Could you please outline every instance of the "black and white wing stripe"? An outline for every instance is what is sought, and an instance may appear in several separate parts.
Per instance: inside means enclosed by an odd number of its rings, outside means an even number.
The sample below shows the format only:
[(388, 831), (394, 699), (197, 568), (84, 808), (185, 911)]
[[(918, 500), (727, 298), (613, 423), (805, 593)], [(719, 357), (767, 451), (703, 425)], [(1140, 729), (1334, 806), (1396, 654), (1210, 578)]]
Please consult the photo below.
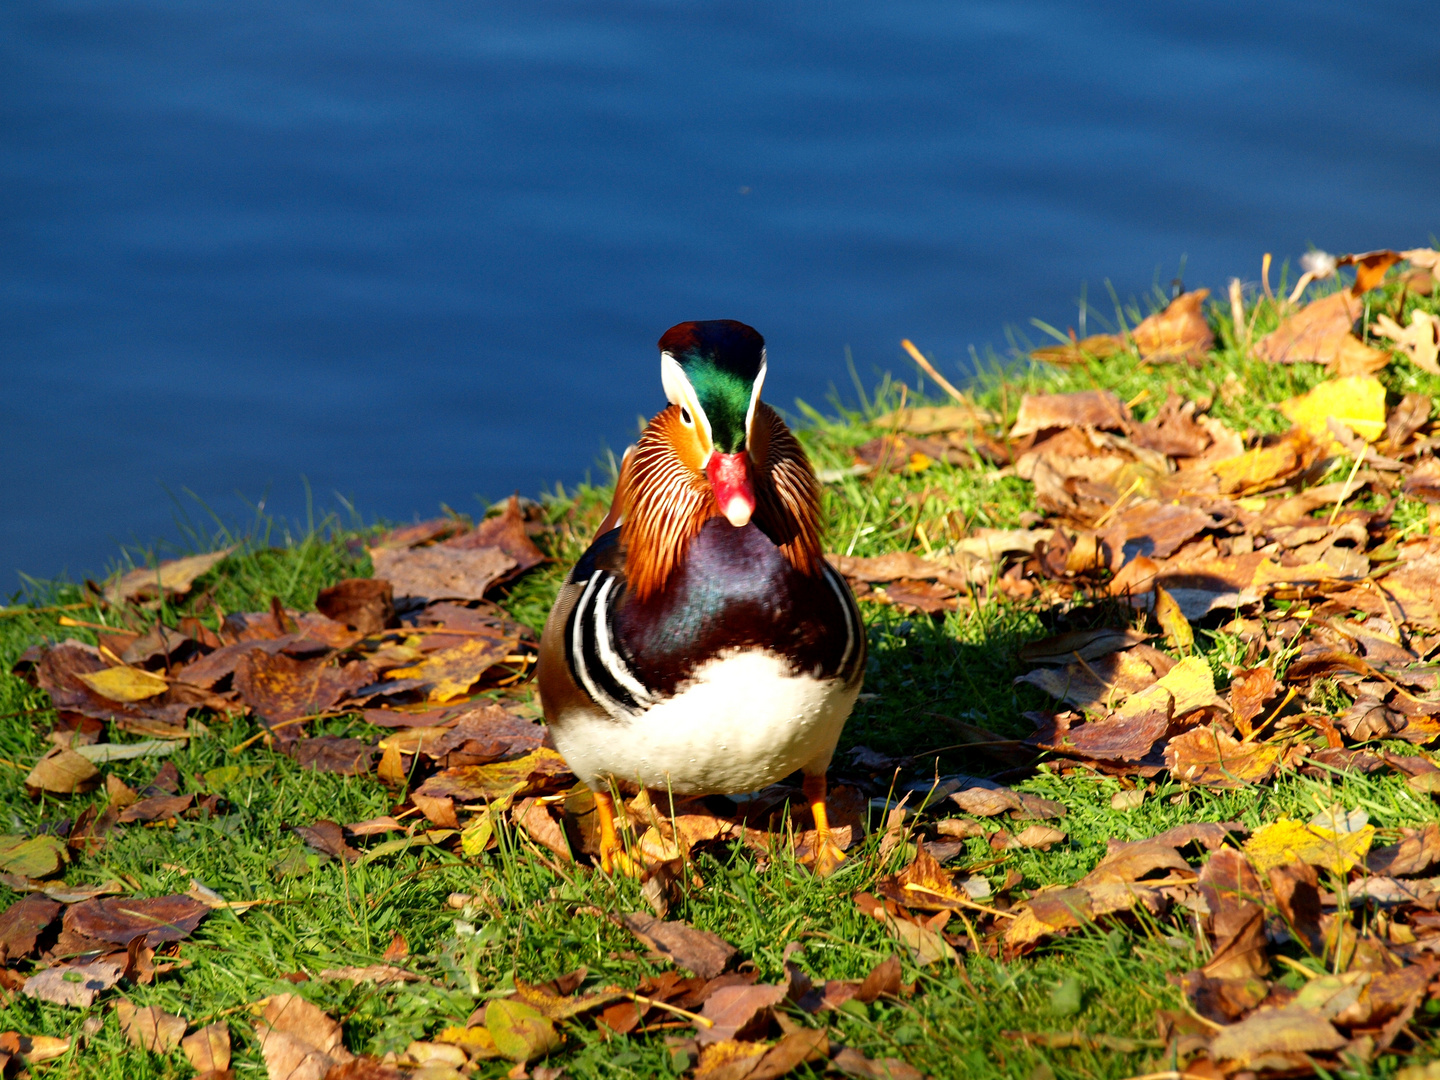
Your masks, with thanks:
[(611, 605), (622, 586), (617, 576), (596, 566), (591, 550), (572, 574), (572, 584), (584, 587), (570, 615), (566, 629), (565, 650), (567, 663), (576, 680), (596, 703), (618, 722), (643, 714), (657, 700), (639, 680), (624, 653), (615, 640), (610, 617)]
[(828, 562), (822, 561), (823, 575), (827, 583), (836, 594), (842, 613), (846, 638), (843, 652), (834, 675), (847, 684), (857, 679), (863, 672), (866, 656), (864, 624), (850, 588), (844, 579)]

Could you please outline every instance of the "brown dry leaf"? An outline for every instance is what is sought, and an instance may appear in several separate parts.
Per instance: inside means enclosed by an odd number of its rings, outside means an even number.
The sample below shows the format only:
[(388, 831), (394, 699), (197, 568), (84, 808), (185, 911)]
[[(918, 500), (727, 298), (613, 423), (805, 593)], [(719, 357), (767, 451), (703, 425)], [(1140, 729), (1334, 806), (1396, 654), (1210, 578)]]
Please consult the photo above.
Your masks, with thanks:
[(198, 1073), (221, 1072), (229, 1069), (231, 1057), (231, 1039), (228, 1026), (221, 1020), (199, 1030), (181, 1040), (181, 1048), (190, 1064)]
[(453, 799), (446, 797), (432, 797), (415, 791), (411, 796), (411, 801), (430, 822), (443, 828), (458, 829), (459, 825)]
[[(269, 723), (278, 724), (321, 713), (338, 704), (373, 678), (373, 671), (363, 663), (351, 663), (342, 668), (329, 664), (324, 659), (296, 660), (283, 654), (270, 655), (256, 649), (241, 657), (235, 668), (235, 689), (243, 702)], [(290, 725), (282, 742), (300, 737), (296, 725)]]
[(479, 523), (473, 530), (443, 542), (441, 546), (454, 549), (469, 549), (498, 548), (515, 561), (516, 565), (510, 576), (517, 575), (543, 562), (546, 558), (528, 535), (518, 496), (512, 494), (501, 513), (489, 516)]
[(1159, 559), (1168, 557), (1201, 531), (1215, 527), (1215, 518), (1194, 507), (1148, 499), (1129, 506), (1114, 519), (1125, 530), (1124, 551)]
[(123, 897), (87, 900), (70, 906), (64, 913), (63, 926), (66, 932), (123, 946), (143, 935), (145, 944), (153, 949), (162, 943), (184, 940), (210, 914), (211, 908), (187, 895), (175, 894), (147, 899)]
[(1403, 835), (1399, 844), (1371, 850), (1365, 861), (1366, 868), (1372, 874), (1404, 877), (1420, 875), (1440, 861), (1440, 825), (1430, 821), (1420, 830), (1402, 830)]
[(555, 819), (546, 807), (531, 797), (512, 808), (512, 820), (532, 839), (555, 855), (565, 864), (574, 861), (563, 827)]
[(27, 958), (35, 951), (40, 935), (51, 925), (62, 910), (62, 905), (54, 900), (41, 894), (35, 893), (23, 897), (10, 905), (0, 916), (0, 965)]
[(361, 967), (345, 966), (323, 970), (317, 976), (323, 981), (348, 981), (356, 983), (371, 983), (379, 986), (422, 981), (422, 977), (408, 970), (387, 964), (375, 964)]
[(455, 648), (448, 649), (428, 657), (415, 666), (395, 669), (387, 673), (387, 679), (417, 679), (430, 684), (428, 695), (430, 702), (443, 702), (466, 694), (485, 672), (504, 659), (513, 646), (513, 642), (504, 640), (472, 639)]
[(904, 609), (933, 614), (956, 609), (956, 591), (952, 588), (936, 583), (906, 580), (890, 583), (884, 590), (885, 597), (892, 604)]
[(25, 787), (33, 798), (43, 792), (58, 795), (74, 795), (94, 790), (100, 783), (99, 769), (87, 759), (67, 748), (57, 747), (40, 759), (25, 779)]
[(168, 1053), (180, 1045), (188, 1023), (182, 1018), (165, 1012), (157, 1006), (139, 1007), (127, 999), (121, 998), (116, 1004), (116, 1011), (121, 1029), (130, 1043), (144, 1050), (161, 1054)]
[(1342, 255), (1336, 262), (1337, 266), (1354, 265), (1357, 277), (1350, 290), (1351, 294), (1357, 297), (1370, 290), (1379, 286), (1389, 268), (1403, 259), (1405, 255), (1390, 249), (1381, 249), (1363, 253)]
[(1147, 756), (1156, 742), (1163, 737), (1170, 725), (1169, 709), (1152, 709), (1123, 715), (1112, 714), (1100, 719), (1066, 727), (1062, 730), (1058, 724), (1037, 731), (1030, 741), (1035, 746), (1072, 756), (1101, 761), (1139, 761)]
[(1353, 336), (1351, 328), (1361, 314), (1361, 303), (1347, 291), (1315, 300), (1289, 317), (1256, 345), (1256, 353), (1260, 358), (1276, 363), (1315, 362), (1328, 365), (1337, 375), (1367, 374), (1381, 369), (1388, 363), (1389, 355), (1365, 345)]
[(1037, 849), (1047, 851), (1056, 843), (1063, 843), (1067, 838), (1067, 833), (1049, 826), (1036, 824), (1027, 827), (1014, 836), (1015, 843), (1021, 847)]
[(1272, 867), (1268, 875), (1269, 884), (1276, 901), (1276, 906), (1295, 938), (1301, 942), (1312, 955), (1320, 956), (1324, 955), (1324, 939), (1321, 927), (1322, 905), (1317, 874), (1313, 867), (1303, 861)]
[(712, 1027), (698, 1027), (697, 1042), (703, 1046), (717, 1042), (736, 1039), (758, 1023), (767, 1020), (770, 1010), (785, 999), (787, 987), (776, 985), (756, 984), (727, 986), (717, 989), (705, 1001), (701, 1016), (712, 1022)]
[(972, 906), (968, 895), (955, 887), (951, 876), (927, 850), (923, 841), (917, 841), (915, 858), (900, 873), (877, 882), (877, 892), (907, 907), (933, 911)]
[(767, 1052), (768, 1044), (726, 1039), (701, 1047), (693, 1076), (695, 1080), (746, 1080), (758, 1066), (760, 1058)]
[(431, 776), (417, 790), (423, 795), (452, 798), (459, 802), (474, 802), (496, 798), (516, 790), (517, 784), (521, 785), (518, 796), (543, 788), (547, 782), (560, 783), (560, 778), (569, 775), (568, 766), (557, 752), (546, 747), (541, 747), (522, 757), (509, 761), (477, 766), (458, 766), (446, 769)]
[(928, 435), (953, 431), (966, 431), (999, 423), (1000, 417), (991, 411), (967, 402), (955, 405), (910, 407), (877, 417), (872, 423), (875, 427), (918, 435)]
[(195, 580), (211, 569), (235, 550), (231, 547), (218, 551), (160, 563), (157, 567), (135, 569), (118, 578), (104, 589), (107, 602), (118, 604), (125, 601), (158, 598), (161, 594), (179, 596), (188, 593)]
[(196, 796), (191, 795), (162, 795), (140, 800), (129, 806), (121, 812), (117, 820), (121, 824), (140, 822), (147, 823), (176, 817), (190, 808)]
[(1440, 458), (1431, 457), (1418, 462), (1406, 478), (1401, 489), (1402, 494), (1409, 498), (1432, 504), (1440, 503)]
[(23, 985), (22, 994), (52, 1003), (78, 1008), (89, 1008), (100, 994), (117, 984), (123, 975), (125, 964), (107, 959), (99, 959), (86, 964), (66, 965), (51, 967), (30, 976)]
[(463, 549), (436, 546), (417, 548), (370, 548), (370, 553), (376, 576), (392, 582), (396, 596), (435, 600), (447, 599), (480, 600), (489, 588), (514, 572), (519, 563), (497, 546)]
[(367, 743), (360, 739), (335, 736), (322, 736), (315, 738), (303, 738), (295, 741), (289, 748), (289, 752), (301, 767), (343, 775), (363, 775), (369, 773), (374, 757), (374, 749)]
[(1157, 838), (1124, 843), (1112, 841), (1106, 857), (1078, 883), (1082, 886), (1135, 882), (1157, 870), (1189, 872), (1189, 865), (1173, 846)]
[(1428, 553), (1421, 557), (1403, 562), (1379, 580), (1390, 605), (1407, 624), (1434, 632), (1440, 630), (1440, 590), (1435, 589), (1435, 582), (1440, 579), (1440, 553)]
[(460, 713), (450, 729), (432, 729), (437, 735), (419, 748), (420, 752), (450, 765), (486, 764), (500, 759), (521, 756), (539, 748), (544, 740), (546, 729), (495, 704), (486, 704)]
[(1440, 375), (1440, 318), (1418, 309), (1412, 311), (1410, 325), (1404, 329), (1387, 314), (1380, 314), (1373, 329), (1376, 334), (1389, 339), (1418, 367), (1430, 374)]
[(1209, 1049), (1214, 1058), (1243, 1064), (1266, 1055), (1335, 1050), (1347, 1044), (1348, 1040), (1336, 1030), (1332, 1024), (1315, 1013), (1303, 1009), (1283, 1008), (1257, 1012), (1245, 1020), (1221, 1029), (1211, 1041)]
[(1038, 348), (1030, 353), (1031, 358), (1037, 361), (1064, 364), (1087, 363), (1095, 359), (1105, 359), (1125, 350), (1125, 342), (1119, 335), (1111, 334), (1092, 335), (1075, 341), (1072, 334), (1072, 341)]
[(318, 819), (312, 826), (297, 826), (293, 830), (312, 849), (323, 854), (351, 861), (360, 857), (360, 852), (348, 844), (344, 837), (343, 831), (337, 823), (326, 819)]
[(679, 966), (683, 967), (706, 979), (716, 978), (732, 963), (738, 954), (736, 949), (714, 933), (699, 930), (681, 921), (666, 921), (639, 912), (626, 914), (621, 917), (621, 924), (650, 948), (666, 956)]
[(267, 1070), (268, 1080), (324, 1080), (331, 1068), (350, 1061), (353, 1056), (343, 1047), (341, 1025), (317, 1007), (295, 994), (285, 993), (265, 999), (262, 1019), (256, 1023), (256, 1033)]
[(870, 1059), (852, 1048), (844, 1047), (831, 1058), (831, 1065), (846, 1076), (857, 1077), (863, 1080), (923, 1080), (923, 1075), (918, 1069), (896, 1058)]
[(1218, 726), (1199, 726), (1169, 740), (1165, 750), (1166, 764), (1177, 779), (1201, 786), (1233, 788), (1262, 783), (1274, 775), (1280, 765), (1283, 749), (1275, 745), (1238, 741)]
[(837, 571), (850, 580), (874, 583), (881, 583), (904, 579), (920, 579), (933, 578), (947, 570), (945, 565), (910, 552), (892, 552), (870, 557), (828, 555), (827, 559)]
[(1024, 395), (1009, 437), (1016, 439), (1051, 428), (1087, 427), (1120, 431), (1125, 429), (1129, 421), (1128, 411), (1118, 397), (1110, 391), (1093, 390), (1066, 394)]
[(1203, 304), (1210, 294), (1210, 290), (1204, 288), (1179, 295), (1162, 311), (1149, 316), (1136, 326), (1131, 335), (1143, 359), (1159, 362), (1173, 361), (1200, 362), (1213, 344), (1214, 336), (1205, 318)]
[(1089, 662), (1148, 640), (1150, 636), (1131, 629), (1100, 628), (1089, 630), (1068, 632), (1028, 643), (1019, 650), (1020, 661), (1030, 664), (1066, 664), (1078, 657)]
[(319, 591), (316, 601), (316, 609), (330, 619), (364, 634), (374, 634), (395, 623), (395, 611), (392, 586), (389, 581), (378, 578), (349, 578)]
[(1229, 691), (1229, 701), (1234, 720), (1244, 734), (1248, 734), (1251, 722), (1260, 716), (1269, 702), (1278, 694), (1279, 686), (1272, 669), (1268, 667), (1257, 667), (1236, 671), (1231, 677), (1231, 685)]
[(1020, 809), (1022, 804), (1019, 793), (1004, 787), (988, 787), (976, 785), (951, 794), (950, 799), (965, 812), (980, 817), (993, 817), (1008, 811)]

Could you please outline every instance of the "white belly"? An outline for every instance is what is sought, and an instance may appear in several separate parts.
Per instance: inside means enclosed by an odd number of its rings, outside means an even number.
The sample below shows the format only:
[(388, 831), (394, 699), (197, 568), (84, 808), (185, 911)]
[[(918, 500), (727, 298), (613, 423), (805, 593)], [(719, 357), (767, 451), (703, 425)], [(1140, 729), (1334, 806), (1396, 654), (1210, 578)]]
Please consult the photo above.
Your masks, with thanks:
[(705, 664), (677, 695), (654, 706), (633, 720), (618, 721), (601, 712), (573, 710), (551, 726), (556, 746), (577, 776), (593, 787), (611, 780), (686, 794), (737, 793), (756, 790), (802, 768), (823, 774), (854, 703), (859, 686), (844, 687), (838, 680), (820, 680), (808, 675), (791, 676), (787, 661), (773, 653), (749, 651), (720, 657)]

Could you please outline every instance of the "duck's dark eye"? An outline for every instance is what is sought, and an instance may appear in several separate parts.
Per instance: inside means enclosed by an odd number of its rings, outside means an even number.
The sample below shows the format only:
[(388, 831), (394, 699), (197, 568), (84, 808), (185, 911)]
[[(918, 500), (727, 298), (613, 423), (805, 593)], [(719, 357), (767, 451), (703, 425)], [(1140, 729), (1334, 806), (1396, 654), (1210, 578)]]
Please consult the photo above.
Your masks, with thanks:
[(687, 408), (682, 406), (681, 413), (682, 421), (687, 425), (692, 425), (693, 421), (692, 417)]

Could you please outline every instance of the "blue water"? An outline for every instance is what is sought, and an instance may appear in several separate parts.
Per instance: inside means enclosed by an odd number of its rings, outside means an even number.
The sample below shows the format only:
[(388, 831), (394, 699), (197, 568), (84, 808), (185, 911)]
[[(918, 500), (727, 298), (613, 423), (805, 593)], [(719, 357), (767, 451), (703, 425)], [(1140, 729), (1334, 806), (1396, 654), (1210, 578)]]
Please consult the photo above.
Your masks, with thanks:
[(304, 512), (304, 476), (324, 507), (340, 492), (366, 515), (406, 519), (580, 477), (662, 403), (654, 341), (680, 319), (734, 317), (753, 323), (770, 340), (770, 401), (822, 403), (832, 384), (851, 396), (845, 347), (868, 382), (879, 369), (909, 370), (896, 343), (908, 335), (953, 372), (1033, 316), (1074, 325), (1081, 286), (1106, 309), (1104, 279), (1131, 297), (1183, 271), (1189, 285), (1257, 278), (1260, 255), (1422, 244), (1440, 232), (1440, 42), (1431, 5), (1334, 3), (639, 3), (128, 0), (22, 0), (0, 8), (0, 593), (32, 575), (97, 573), (123, 542), (170, 536), (187, 488), (228, 519), (243, 520), (246, 497), (286, 516)]

